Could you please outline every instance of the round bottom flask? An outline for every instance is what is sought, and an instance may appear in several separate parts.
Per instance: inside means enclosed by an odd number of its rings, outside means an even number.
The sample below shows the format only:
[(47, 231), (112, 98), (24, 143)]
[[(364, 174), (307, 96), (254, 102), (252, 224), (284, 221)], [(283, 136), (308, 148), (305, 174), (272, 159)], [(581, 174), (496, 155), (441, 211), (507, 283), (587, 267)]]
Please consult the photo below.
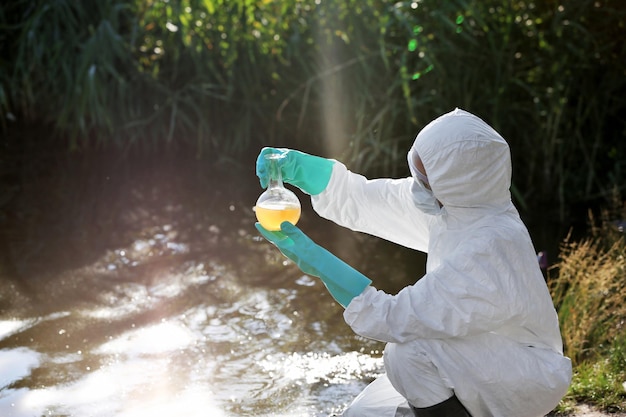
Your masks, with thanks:
[(299, 220), (301, 213), (301, 205), (296, 195), (291, 191), (285, 188), (282, 182), (282, 178), (280, 169), (278, 165), (278, 160), (283, 156), (275, 154), (270, 154), (265, 156), (269, 163), (269, 177), (268, 188), (259, 196), (254, 209), (256, 216), (258, 220), (264, 228), (270, 231), (279, 231), (281, 222), (287, 221), (295, 225)]

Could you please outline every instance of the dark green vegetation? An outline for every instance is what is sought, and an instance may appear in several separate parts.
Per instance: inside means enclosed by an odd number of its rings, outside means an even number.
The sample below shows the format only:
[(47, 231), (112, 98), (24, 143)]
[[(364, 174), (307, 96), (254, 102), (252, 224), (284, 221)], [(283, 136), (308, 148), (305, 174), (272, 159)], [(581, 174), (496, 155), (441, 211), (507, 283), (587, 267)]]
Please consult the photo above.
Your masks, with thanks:
[(560, 221), (566, 220), (572, 205), (581, 206), (609, 196), (613, 185), (624, 186), (626, 151), (625, 131), (626, 69), (626, 6), (621, 0), (564, 2), (486, 1), (321, 1), (205, 0), (151, 1), (107, 0), (82, 2), (13, 0), (0, 7), (2, 62), (0, 77), (0, 120), (4, 129), (23, 123), (46, 124), (55, 135), (58, 149), (106, 147), (137, 148), (143, 151), (175, 147), (192, 149), (199, 157), (234, 156), (266, 144), (280, 144), (326, 152), (372, 174), (404, 174), (404, 155), (416, 132), (433, 117), (459, 106), (483, 116), (511, 142), (515, 164), (515, 190), (517, 202), (526, 209), (554, 207)]
[[(419, 129), (433, 118), (458, 106), (477, 114), (498, 129), (511, 145), (514, 164), (514, 198), (529, 223), (561, 230), (586, 222), (587, 209), (609, 206), (615, 191), (623, 195), (626, 179), (626, 4), (623, 0), (534, 1), (464, 0), (447, 1), (325, 0), (172, 0), (166, 1), (98, 0), (11, 0), (0, 4), (0, 131), (0, 227), (22, 218), (54, 219), (54, 212), (29, 210), (27, 202), (19, 210), (16, 205), (36, 181), (53, 201), (70, 202), (62, 208), (72, 226), (89, 224), (88, 210), (116, 210), (81, 200), (81, 190), (67, 191), (60, 185), (47, 186), (39, 180), (61, 166), (67, 176), (76, 176), (95, 163), (127, 165), (167, 155), (218, 173), (242, 173), (233, 181), (252, 182), (252, 161), (261, 145), (290, 146), (344, 160), (352, 168), (372, 176), (406, 175), (405, 153)], [(566, 347), (576, 362), (582, 382), (611, 369), (624, 369), (624, 325), (601, 323), (584, 334), (569, 335), (565, 322)], [(618, 249), (590, 241), (563, 247), (561, 273), (570, 259), (606, 260), (613, 272), (591, 270), (589, 277), (610, 276), (618, 289), (623, 287), (623, 236), (612, 239)], [(553, 288), (565, 320), (573, 314), (565, 307), (586, 305), (578, 299), (588, 293), (597, 302), (598, 293), (584, 290), (573, 296), (571, 284)], [(85, 188), (101, 188), (103, 201), (116, 192), (103, 177), (86, 177)], [(0, 239), (0, 259), (10, 266), (15, 248), (5, 248), (16, 238), (4, 232)], [(613, 405), (625, 400), (618, 387), (625, 378), (622, 371), (612, 385)], [(573, 385), (573, 396), (602, 403), (597, 396), (576, 394), (588, 390), (580, 380)], [(578, 282), (575, 274), (553, 278), (555, 282)], [(35, 225), (24, 240), (29, 247), (36, 239)], [(67, 224), (58, 223), (59, 232), (67, 229)], [(590, 354), (591, 345), (603, 347)], [(81, 234), (98, 233), (85, 228)]]

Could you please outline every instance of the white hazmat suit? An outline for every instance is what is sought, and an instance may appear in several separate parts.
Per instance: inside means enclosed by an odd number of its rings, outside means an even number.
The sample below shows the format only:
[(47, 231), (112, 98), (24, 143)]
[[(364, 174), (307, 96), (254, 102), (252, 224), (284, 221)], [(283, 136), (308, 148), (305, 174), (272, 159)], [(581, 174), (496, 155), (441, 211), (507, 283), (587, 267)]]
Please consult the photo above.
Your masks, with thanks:
[(385, 375), (376, 380), (359, 395), (343, 415), (352, 417), (411, 415), (406, 402), (418, 408), (437, 404), (455, 394), (473, 417), (540, 417), (551, 411), (566, 392), (571, 380), (571, 362), (563, 354), (557, 316), (527, 230), (510, 199), (511, 165), (509, 146), (499, 134), (479, 118), (463, 110), (457, 109), (434, 120), (419, 133), (409, 153), (409, 162), (417, 154), (423, 162), (432, 192), (442, 207), (436, 206), (429, 215), (414, 202), (423, 198), (423, 190), (417, 190), (415, 178), (369, 180), (348, 170), (343, 164), (335, 162), (328, 187), (321, 193), (312, 197), (312, 204), (318, 214), (352, 230), (364, 232), (428, 254), (425, 276), (393, 296), (370, 287), (351, 301), (344, 313), (345, 320), (358, 335), (388, 343), (384, 351)]

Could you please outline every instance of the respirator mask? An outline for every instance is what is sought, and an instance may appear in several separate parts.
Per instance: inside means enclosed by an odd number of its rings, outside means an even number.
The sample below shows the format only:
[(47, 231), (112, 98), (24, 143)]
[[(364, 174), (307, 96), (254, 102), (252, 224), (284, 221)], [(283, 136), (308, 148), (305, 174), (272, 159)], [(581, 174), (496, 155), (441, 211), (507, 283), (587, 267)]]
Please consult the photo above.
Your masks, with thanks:
[(414, 204), (422, 211), (425, 213), (433, 215), (439, 214), (441, 210), (441, 205), (435, 197), (430, 187), (427, 176), (421, 173), (417, 168), (415, 162), (419, 157), (416, 151), (412, 147), (407, 156), (408, 164), (414, 181), (411, 187), (411, 193)]

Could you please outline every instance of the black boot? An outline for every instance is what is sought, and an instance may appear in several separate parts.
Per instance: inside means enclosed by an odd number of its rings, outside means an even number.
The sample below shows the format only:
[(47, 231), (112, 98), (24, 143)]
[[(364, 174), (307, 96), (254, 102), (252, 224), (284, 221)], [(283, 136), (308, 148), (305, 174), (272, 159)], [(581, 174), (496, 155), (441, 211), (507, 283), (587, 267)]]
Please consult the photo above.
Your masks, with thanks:
[(454, 394), (452, 397), (438, 404), (424, 408), (418, 408), (411, 406), (412, 409), (416, 417), (472, 417)]

